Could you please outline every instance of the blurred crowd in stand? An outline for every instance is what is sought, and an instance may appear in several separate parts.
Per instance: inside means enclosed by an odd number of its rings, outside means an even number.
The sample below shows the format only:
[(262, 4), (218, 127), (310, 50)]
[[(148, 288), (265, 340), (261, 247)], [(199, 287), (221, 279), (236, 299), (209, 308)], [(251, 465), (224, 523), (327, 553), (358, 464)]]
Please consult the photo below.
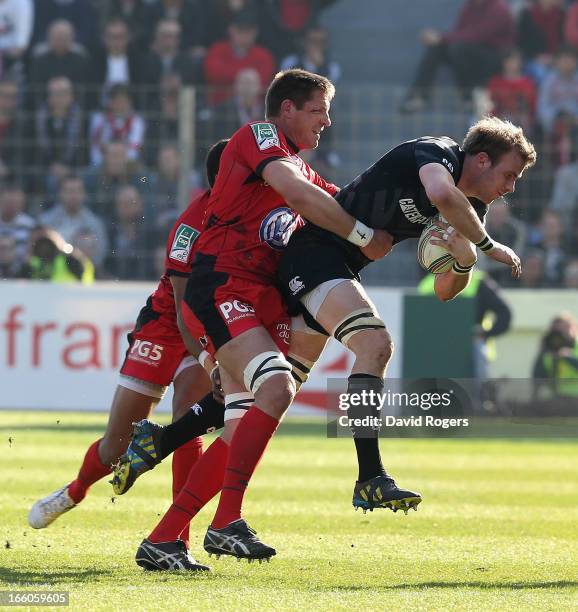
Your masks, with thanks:
[[(426, 28), (421, 35), (423, 53), (416, 73), (400, 109), (405, 114), (431, 112), (435, 107), (433, 91), (439, 67), (449, 68), (463, 109), (477, 115), (489, 112), (522, 126), (534, 142), (539, 153), (539, 164), (520, 185), (521, 197), (512, 196), (512, 201), (520, 204), (515, 215), (505, 203), (496, 203), (489, 209), (488, 224), (491, 235), (512, 246), (523, 255), (524, 273), (520, 282), (513, 283), (508, 271), (492, 265), (489, 270), (501, 284), (531, 288), (557, 287), (578, 288), (578, 1), (550, 0), (465, 0), (456, 21), (444, 32)], [(532, 189), (534, 198), (523, 198)]]
[[(190, 198), (204, 187), (202, 168), (207, 147), (215, 140), (226, 137), (247, 121), (263, 119), (263, 91), (280, 68), (304, 67), (338, 80), (340, 67), (330, 59), (328, 33), (318, 25), (319, 13), (336, 0), (81, 0), (0, 0), (0, 278), (50, 278), (54, 280), (129, 279), (155, 279), (162, 270), (164, 241), (184, 202), (178, 202), (179, 182), (189, 185)], [(179, 93), (186, 84), (196, 86), (196, 162), (188, 177), (181, 177)], [(326, 162), (338, 163), (328, 143), (316, 154)]]
[[(331, 53), (330, 33), (320, 25), (319, 15), (338, 0), (20, 0), (0, 0), (0, 278), (55, 278), (62, 270), (37, 264), (48, 241), (78, 279), (155, 279), (162, 269), (164, 240), (179, 211), (179, 183), (188, 185), (191, 196), (205, 187), (201, 169), (207, 147), (248, 121), (263, 119), (263, 91), (277, 70), (298, 66), (327, 76), (339, 86), (342, 69)], [(436, 112), (435, 86), (439, 67), (449, 67), (462, 108), (473, 117), (487, 111), (523, 125), (539, 149), (539, 163), (512, 198), (517, 207), (495, 202), (487, 219), (491, 235), (522, 252), (525, 267), (519, 287), (578, 287), (578, 0), (465, 0), (457, 18), (444, 32), (426, 28), (421, 36), (423, 54), (400, 110), (404, 114)], [(179, 96), (184, 85), (196, 86), (194, 167), (182, 177)], [(308, 161), (329, 179), (340, 163), (331, 129)], [(512, 284), (507, 271), (498, 266), (487, 270), (503, 285)], [(540, 206), (524, 207), (524, 189), (530, 190)]]

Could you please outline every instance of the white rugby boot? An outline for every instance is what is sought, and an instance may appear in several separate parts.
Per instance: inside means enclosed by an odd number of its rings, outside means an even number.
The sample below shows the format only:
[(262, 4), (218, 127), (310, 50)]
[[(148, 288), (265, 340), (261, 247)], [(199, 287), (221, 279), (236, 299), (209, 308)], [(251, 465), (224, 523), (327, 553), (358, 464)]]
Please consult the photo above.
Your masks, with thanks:
[(34, 503), (28, 515), (28, 522), (31, 527), (35, 529), (41, 529), (48, 526), (64, 513), (77, 506), (68, 494), (68, 484), (60, 489), (41, 499)]

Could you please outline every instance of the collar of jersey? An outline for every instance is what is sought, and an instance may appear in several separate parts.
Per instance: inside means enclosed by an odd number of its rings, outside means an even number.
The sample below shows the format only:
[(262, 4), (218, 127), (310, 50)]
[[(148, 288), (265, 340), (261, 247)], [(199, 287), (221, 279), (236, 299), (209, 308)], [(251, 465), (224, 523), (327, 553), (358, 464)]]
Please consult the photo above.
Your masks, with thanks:
[(285, 138), (287, 142), (287, 143), (292, 150), (293, 153), (296, 154), (299, 152), (299, 148), (297, 147), (293, 141), (291, 141), (285, 134)]

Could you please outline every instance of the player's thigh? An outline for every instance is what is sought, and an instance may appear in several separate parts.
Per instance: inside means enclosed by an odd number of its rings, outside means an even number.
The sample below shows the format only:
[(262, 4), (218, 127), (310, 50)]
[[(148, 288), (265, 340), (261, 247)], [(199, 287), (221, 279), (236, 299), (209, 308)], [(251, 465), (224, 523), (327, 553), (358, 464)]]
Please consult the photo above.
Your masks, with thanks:
[(325, 329), (331, 332), (345, 319), (353, 313), (359, 311), (372, 312), (375, 316), (379, 316), (375, 306), (360, 283), (354, 280), (343, 279), (342, 282), (331, 288), (323, 300), (315, 316), (316, 321)]
[(205, 396), (211, 389), (211, 383), (208, 375), (199, 363), (191, 357), (191, 364), (184, 368), (176, 374), (173, 383), (173, 400), (172, 404), (173, 416), (173, 420), (177, 420), (186, 413), (187, 410)]
[(217, 355), (218, 361), (229, 373), (237, 383), (243, 385), (245, 389), (253, 394), (255, 402), (260, 409), (271, 416), (280, 419), (289, 406), (295, 394), (295, 384), (291, 375), (291, 365), (280, 351), (267, 330), (262, 327), (254, 327), (229, 341), (218, 350)]
[(291, 322), (291, 335), (289, 353), (310, 362), (316, 362), (324, 349), (330, 337), (317, 332), (308, 327), (301, 316), (299, 317), (294, 317)]
[(234, 380), (236, 383), (245, 387), (245, 372), (248, 365), (254, 358), (264, 353), (279, 353), (279, 350), (267, 330), (263, 327), (254, 327), (231, 339), (218, 350), (216, 354), (219, 363)]
[(229, 372), (223, 365), (219, 365), (219, 369), (221, 380), (221, 384), (223, 391), (225, 395), (230, 395), (238, 393), (246, 392), (244, 385), (238, 382)]
[[(381, 361), (388, 361), (393, 350), (391, 338), (375, 306), (360, 283), (353, 280), (345, 280), (328, 291), (315, 317), (320, 324), (357, 355), (364, 354), (373, 357), (379, 357)], [(368, 329), (358, 329), (363, 325)]]
[(148, 417), (153, 409), (159, 401), (159, 397), (154, 397), (141, 392), (118, 385), (115, 392), (110, 410), (108, 423), (105, 434), (105, 441), (121, 443), (119, 442), (128, 440), (132, 431), (132, 423)]

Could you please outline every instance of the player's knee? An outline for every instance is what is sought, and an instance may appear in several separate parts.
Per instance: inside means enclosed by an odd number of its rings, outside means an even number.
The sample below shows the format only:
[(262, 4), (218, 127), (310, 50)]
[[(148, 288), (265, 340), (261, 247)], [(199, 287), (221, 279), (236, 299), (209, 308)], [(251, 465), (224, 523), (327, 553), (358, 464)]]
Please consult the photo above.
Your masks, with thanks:
[(375, 354), (374, 358), (385, 368), (393, 355), (394, 347), (394, 343), (388, 331), (384, 329), (376, 330), (372, 333), (373, 350)]
[(254, 394), (256, 404), (263, 410), (273, 416), (280, 418), (289, 406), (295, 394), (295, 386), (291, 374), (291, 365), (281, 352), (266, 351), (254, 357), (247, 365), (244, 371), (244, 381), (247, 391)]
[(282, 374), (268, 379), (259, 389), (255, 397), (255, 403), (267, 413), (280, 418), (288, 408), (293, 400), (295, 395), (295, 384), (290, 374)]
[(363, 342), (357, 343), (356, 356), (359, 352), (365, 359), (368, 359), (382, 367), (386, 367), (392, 356), (394, 349), (394, 344), (389, 332), (385, 329), (375, 329), (364, 333)]
[(261, 387), (273, 378), (281, 380), (280, 376), (290, 380), (292, 366), (280, 352), (266, 351), (255, 356), (246, 366), (243, 374), (244, 382), (247, 391), (256, 395)]
[(390, 334), (386, 330), (385, 332), (384, 345), (384, 349), (385, 365), (387, 365), (391, 359), (393, 355), (395, 349), (395, 345), (393, 340)]
[(372, 310), (365, 308), (352, 312), (337, 324), (332, 331), (332, 335), (340, 342), (349, 349), (354, 351), (361, 350), (364, 346), (366, 338), (376, 338), (375, 334), (379, 335), (379, 332), (385, 331), (386, 327), (384, 323)]

